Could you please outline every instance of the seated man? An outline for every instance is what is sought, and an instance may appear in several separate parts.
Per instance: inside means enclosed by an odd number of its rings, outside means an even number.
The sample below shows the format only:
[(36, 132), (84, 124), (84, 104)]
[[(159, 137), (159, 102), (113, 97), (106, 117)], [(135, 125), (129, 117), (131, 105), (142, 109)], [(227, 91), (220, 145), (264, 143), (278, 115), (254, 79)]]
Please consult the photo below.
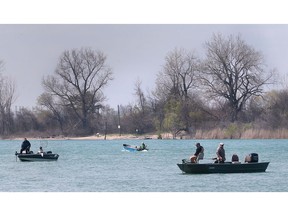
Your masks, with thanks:
[(146, 148), (146, 144), (145, 146), (144, 141), (141, 146), (141, 150), (145, 150)]
[(41, 154), (42, 153), (43, 155), (44, 152), (42, 147), (40, 146), (38, 153)]
[(232, 163), (240, 163), (239, 160), (239, 158), (237, 154), (233, 154), (232, 156), (232, 160), (231, 158)]

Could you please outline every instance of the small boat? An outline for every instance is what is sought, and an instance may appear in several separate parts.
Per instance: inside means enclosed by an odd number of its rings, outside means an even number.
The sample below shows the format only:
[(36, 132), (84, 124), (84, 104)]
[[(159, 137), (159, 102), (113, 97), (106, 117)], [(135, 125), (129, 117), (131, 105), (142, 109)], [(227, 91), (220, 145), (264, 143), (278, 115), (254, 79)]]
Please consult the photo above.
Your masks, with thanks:
[(36, 153), (36, 154), (32, 151), (29, 153), (17, 153), (17, 150), (15, 153), (17, 160), (17, 156), (20, 160), (21, 161), (54, 161), (58, 160), (59, 156), (60, 155), (52, 153), (52, 151), (49, 151), (41, 153)]
[(134, 145), (123, 144), (123, 146), (124, 150), (132, 152), (139, 151), (148, 151), (148, 149), (146, 145), (144, 148), (140, 146), (139, 147)]
[(200, 174), (221, 173), (246, 173), (261, 172), (265, 172), (268, 166), (269, 162), (251, 162), (239, 163), (241, 162), (235, 163), (231, 162), (219, 163), (205, 163), (201, 164), (197, 163), (193, 163), (189, 162), (184, 159), (183, 158), (182, 163), (176, 165), (185, 173), (194, 174)]

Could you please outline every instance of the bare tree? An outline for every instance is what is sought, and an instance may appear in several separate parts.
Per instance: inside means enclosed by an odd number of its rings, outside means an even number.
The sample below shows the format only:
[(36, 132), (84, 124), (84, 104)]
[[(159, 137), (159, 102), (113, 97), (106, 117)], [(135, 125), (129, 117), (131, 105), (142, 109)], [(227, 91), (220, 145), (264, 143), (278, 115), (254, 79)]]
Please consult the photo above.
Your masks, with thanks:
[(61, 56), (55, 72), (55, 75), (47, 77), (43, 79), (43, 85), (46, 92), (55, 96), (64, 104), (72, 109), (79, 120), (82, 124), (83, 132), (87, 133), (91, 133), (90, 121), (91, 117), (97, 110), (105, 98), (102, 91), (104, 88), (112, 78), (112, 70), (106, 63), (106, 57), (102, 52), (93, 50), (89, 48), (83, 48), (79, 50), (74, 49), (70, 51), (65, 51)]
[(0, 119), (1, 123), (0, 128), (0, 134), (4, 135), (8, 135), (11, 131), (13, 127), (13, 118), (12, 114), (11, 107), (16, 98), (15, 97), (15, 83), (7, 77), (6, 77), (1, 74), (1, 70), (3, 70), (4, 66), (4, 65), (3, 61), (0, 61)]
[(22, 107), (16, 112), (15, 118), (17, 121), (17, 125), (16, 123), (15, 127), (18, 132), (26, 132), (24, 133), (38, 131), (40, 130), (40, 124), (38, 120), (37, 121), (37, 116), (34, 110)]
[(288, 124), (288, 102), (287, 104), (288, 98), (288, 89), (286, 88), (287, 89), (277, 90), (273, 90), (265, 94), (264, 106), (265, 106), (264, 112), (260, 112), (262, 119), (264, 119), (265, 124), (262, 123), (261, 126), (263, 129), (267, 124), (267, 127), (271, 129), (282, 128), (287, 128)]
[(0, 73), (2, 71), (4, 67), (4, 63), (3, 60), (0, 60)]
[(139, 80), (137, 80), (135, 84), (135, 96), (136, 94), (138, 104), (142, 113), (145, 113), (146, 99), (146, 98), (143, 91), (141, 87), (142, 82)]
[(228, 110), (226, 110), (229, 115), (232, 122), (237, 121), (238, 119), (238, 115), (243, 109), (247, 101), (253, 96), (261, 96), (264, 91), (264, 86), (272, 77), (274, 71), (266, 72), (263, 57), (261, 53), (255, 50), (244, 42), (239, 35), (235, 37), (231, 35), (227, 39), (220, 34), (217, 34), (212, 37), (211, 41), (206, 42), (206, 59), (204, 63), (202, 78), (203, 89), (214, 99), (222, 100), (222, 102), (228, 104)]
[(159, 97), (163, 98), (167, 98), (172, 96), (181, 99), (185, 100), (185, 99), (189, 98), (189, 94), (196, 85), (196, 78), (199, 72), (199, 61), (195, 54), (187, 52), (183, 49), (175, 49), (168, 54), (165, 59), (166, 62), (164, 66), (162, 71), (157, 75), (156, 86), (156, 93)]
[[(160, 126), (164, 121), (167, 129), (172, 127), (167, 126), (177, 119), (178, 124), (173, 123), (173, 130), (175, 131), (182, 130), (189, 132), (192, 122), (190, 116), (190, 103), (193, 99), (193, 93), (195, 93), (197, 87), (197, 83), (196, 81), (199, 74), (199, 60), (194, 53), (188, 52), (183, 49), (175, 49), (167, 55), (165, 59), (165, 64), (162, 71), (161, 70), (157, 76), (156, 85), (156, 89), (154, 93), (155, 96), (158, 100), (159, 104), (164, 104), (164, 110), (161, 111), (165, 113), (165, 118), (158, 118)], [(177, 104), (177, 106), (171, 106), (171, 102), (173, 104)]]
[(60, 131), (61, 129), (62, 134), (64, 134), (64, 119), (63, 110), (61, 104), (59, 104), (55, 103), (55, 102), (52, 95), (47, 93), (43, 93), (38, 97), (38, 101), (37, 101), (39, 105), (43, 106), (49, 110), (52, 114), (53, 118), (59, 123)]
[(151, 107), (149, 105), (149, 101), (145, 95), (143, 91), (141, 86), (142, 82), (138, 79), (135, 84), (135, 86), (134, 91), (135, 91), (134, 95), (136, 96), (137, 104), (133, 106), (128, 106), (129, 114), (131, 122), (131, 126), (133, 127), (133, 131), (140, 134), (142, 133), (146, 133), (151, 131), (154, 130), (153, 121), (153, 115)]

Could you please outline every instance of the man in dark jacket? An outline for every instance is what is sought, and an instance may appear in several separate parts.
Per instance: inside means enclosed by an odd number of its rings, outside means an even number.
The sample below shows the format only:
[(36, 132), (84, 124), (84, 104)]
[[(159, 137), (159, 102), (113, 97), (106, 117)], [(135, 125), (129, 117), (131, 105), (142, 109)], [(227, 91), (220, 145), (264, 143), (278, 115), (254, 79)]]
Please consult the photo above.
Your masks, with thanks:
[(30, 151), (31, 144), (30, 143), (27, 139), (28, 138), (24, 138), (24, 140), (21, 146), (20, 154), (22, 154), (23, 150), (24, 151), (27, 153), (31, 152)]
[(194, 155), (191, 156), (190, 159), (192, 163), (198, 163), (199, 160), (204, 158), (204, 150), (203, 146), (200, 145), (200, 143), (196, 143), (196, 153), (195, 151)]

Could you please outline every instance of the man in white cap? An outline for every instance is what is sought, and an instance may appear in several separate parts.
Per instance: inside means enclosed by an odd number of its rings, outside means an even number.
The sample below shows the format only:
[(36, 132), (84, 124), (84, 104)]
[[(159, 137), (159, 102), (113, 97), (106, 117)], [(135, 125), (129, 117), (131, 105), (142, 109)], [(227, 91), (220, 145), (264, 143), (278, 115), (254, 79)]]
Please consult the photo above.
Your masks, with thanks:
[(217, 158), (217, 162), (220, 163), (224, 163), (226, 159), (225, 156), (225, 154), (224, 143), (220, 143), (218, 147), (216, 152)]

